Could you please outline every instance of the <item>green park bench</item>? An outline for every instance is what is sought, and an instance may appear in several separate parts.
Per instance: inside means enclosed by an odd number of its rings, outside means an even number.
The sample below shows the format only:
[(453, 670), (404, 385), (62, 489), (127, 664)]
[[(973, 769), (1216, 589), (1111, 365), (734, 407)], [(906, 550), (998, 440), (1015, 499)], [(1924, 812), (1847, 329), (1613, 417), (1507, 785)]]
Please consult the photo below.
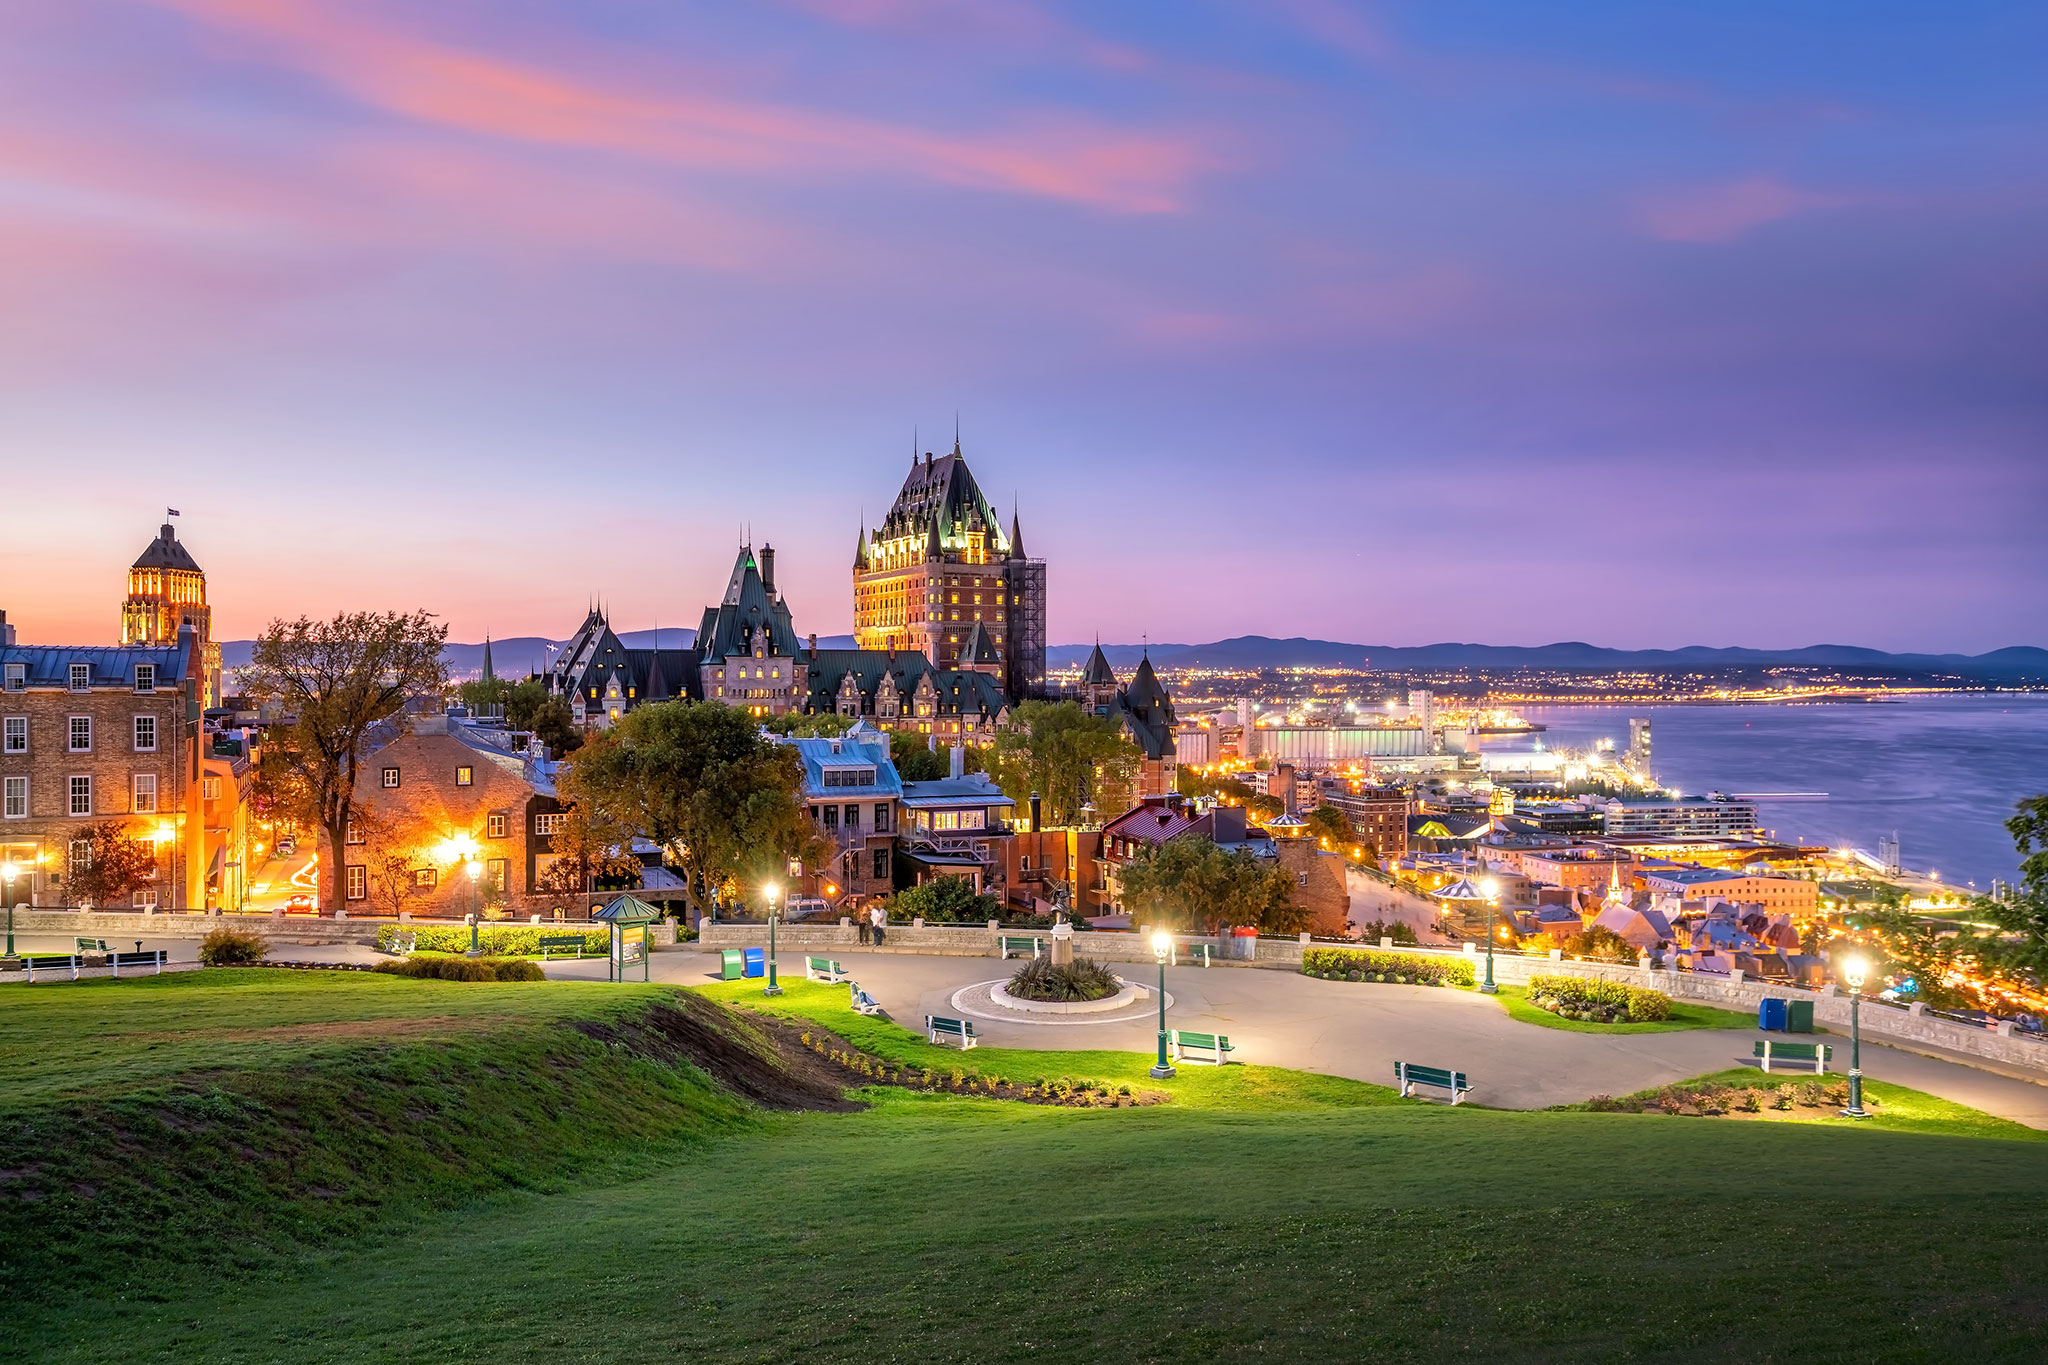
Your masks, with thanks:
[(579, 935), (543, 936), (538, 940), (544, 961), (549, 960), (553, 951), (562, 951), (580, 957), (587, 947), (586, 937)]
[[(1211, 1060), (1219, 1066), (1227, 1063), (1228, 1055), (1234, 1050), (1226, 1035), (1174, 1030), (1168, 1034), (1176, 1060), (1188, 1060), (1187, 1051), (1211, 1053)], [(1192, 1060), (1204, 1060), (1198, 1057)]]
[(809, 956), (805, 960), (805, 975), (807, 980), (818, 981), (835, 984), (847, 980), (846, 969), (837, 961), (825, 957)]
[(1000, 936), (999, 941), (999, 958), (1008, 959), (1013, 952), (1020, 956), (1038, 957), (1041, 953), (1039, 937), (1031, 936)]
[(76, 952), (81, 954), (88, 953), (106, 954), (112, 951), (104, 938), (77, 937), (75, 941), (76, 945)]
[(414, 953), (417, 937), (416, 931), (408, 931), (401, 933), (394, 934), (390, 947), (388, 951), (397, 957), (405, 957)]
[(1764, 1038), (1754, 1043), (1753, 1056), (1762, 1059), (1762, 1070), (1767, 1074), (1771, 1073), (1773, 1061), (1793, 1061), (1813, 1064), (1817, 1074), (1825, 1074), (1833, 1049), (1828, 1045), (1816, 1043), (1795, 1043)]
[(77, 980), (81, 960), (75, 955), (46, 954), (42, 955), (25, 955), (21, 958), (27, 981), (33, 983), (36, 971), (52, 972), (65, 971), (72, 980)]
[(955, 1039), (962, 1051), (978, 1046), (978, 1036), (972, 1021), (928, 1015), (925, 1020), (928, 1033), (928, 1041), (938, 1046), (943, 1038)]
[(722, 970), (720, 979), (727, 980), (742, 979), (744, 965), (742, 950), (728, 948), (721, 951)]
[(1452, 1106), (1458, 1104), (1471, 1087), (1465, 1074), (1445, 1069), (1401, 1062), (1395, 1062), (1395, 1069), (1400, 1095), (1409, 1098), (1415, 1085), (1425, 1085), (1450, 1091)]
[(111, 967), (118, 977), (123, 966), (139, 967), (146, 966), (153, 968), (154, 974), (161, 974), (167, 959), (167, 950), (144, 950), (132, 952), (111, 952), (107, 954), (105, 964)]
[(882, 1008), (878, 1001), (860, 986), (858, 982), (849, 981), (851, 997), (849, 1006), (855, 1013), (863, 1015), (878, 1015), (882, 1013)]

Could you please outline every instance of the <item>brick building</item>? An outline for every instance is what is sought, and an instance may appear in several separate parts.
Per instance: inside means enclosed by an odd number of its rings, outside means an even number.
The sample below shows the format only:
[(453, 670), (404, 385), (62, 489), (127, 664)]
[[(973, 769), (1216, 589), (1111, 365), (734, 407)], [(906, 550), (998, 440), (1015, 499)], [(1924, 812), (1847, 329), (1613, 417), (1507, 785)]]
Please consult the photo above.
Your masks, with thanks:
[(900, 801), (904, 788), (891, 758), (888, 735), (859, 724), (842, 737), (783, 740), (797, 750), (805, 774), (802, 797), (821, 832), (832, 841), (832, 852), (822, 864), (804, 868), (800, 887), (789, 888), (790, 897), (819, 898), (835, 904), (887, 895), (893, 890)]
[(1326, 779), (1321, 785), (1321, 803), (1337, 810), (1348, 819), (1362, 843), (1370, 844), (1380, 859), (1404, 856), (1409, 851), (1409, 819), (1413, 806), (1409, 793), (1400, 788), (1355, 786), (1346, 782)]
[(474, 907), (499, 910), (512, 919), (577, 907), (580, 895), (539, 892), (535, 886), (554, 857), (552, 838), (563, 818), (547, 768), (537, 755), (498, 747), (495, 735), (437, 717), (422, 717), (412, 732), (382, 747), (364, 761), (352, 799), (365, 816), (350, 829), (343, 860), (343, 900), (352, 913), (461, 918)]
[(79, 830), (99, 820), (120, 820), (131, 837), (156, 845), (156, 879), (131, 897), (132, 906), (182, 910), (206, 906), (206, 840), (200, 789), (201, 702), (203, 653), (191, 623), (180, 624), (169, 645), (124, 647), (0, 646), (0, 857), (34, 871), (14, 888), (17, 900), (39, 905), (69, 905), (64, 886), (73, 858), (85, 856)]
[[(950, 455), (916, 457), (886, 517), (872, 532), (863, 526), (853, 564), (855, 644), (859, 650), (921, 651), (940, 670), (987, 665), (1011, 702), (1043, 694), (1045, 678), (1045, 561), (1027, 558), (1016, 514), (1008, 534), (968, 468), (957, 439)], [(989, 658), (977, 661), (970, 646), (976, 622), (984, 627)]]

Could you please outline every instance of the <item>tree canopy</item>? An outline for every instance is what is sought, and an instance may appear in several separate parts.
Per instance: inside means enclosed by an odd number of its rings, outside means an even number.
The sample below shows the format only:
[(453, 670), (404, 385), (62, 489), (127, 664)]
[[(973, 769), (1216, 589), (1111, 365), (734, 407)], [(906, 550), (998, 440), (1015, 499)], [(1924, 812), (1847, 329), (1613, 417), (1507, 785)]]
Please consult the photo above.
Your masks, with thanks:
[(949, 770), (949, 760), (931, 749), (924, 735), (898, 730), (890, 735), (891, 759), (902, 781), (931, 781), (947, 777)]
[(1299, 930), (1307, 914), (1294, 904), (1295, 878), (1284, 867), (1260, 861), (1244, 850), (1226, 851), (1204, 836), (1184, 836), (1156, 846), (1145, 846), (1118, 871), (1119, 896), (1126, 910), (1149, 918), (1150, 923), (1180, 929), (1212, 932), (1231, 926), (1253, 926), (1273, 932)]
[(510, 728), (532, 732), (546, 744), (554, 757), (563, 757), (583, 743), (583, 736), (566, 699), (551, 693), (538, 677), (514, 682), (502, 679), (480, 679), (463, 682), (455, 688), (458, 700), (474, 712), (484, 712), (500, 707)]
[(617, 847), (636, 834), (652, 841), (685, 875), (685, 894), (700, 914), (713, 891), (734, 885), (750, 900), (764, 882), (780, 881), (788, 859), (817, 860), (825, 846), (801, 796), (802, 767), (794, 749), (762, 737), (755, 717), (717, 702), (672, 701), (638, 706), (592, 737), (571, 759), (557, 789), (589, 825), (591, 847)]
[(890, 901), (889, 908), (893, 915), (907, 919), (922, 917), (929, 923), (982, 923), (1001, 916), (1001, 904), (995, 895), (975, 892), (967, 877), (941, 876), (897, 893)]
[(856, 719), (833, 712), (805, 713), (792, 711), (765, 719), (760, 724), (771, 733), (796, 738), (827, 738), (842, 735), (856, 723)]
[(345, 842), (359, 766), (383, 729), (405, 727), (404, 708), (410, 699), (442, 697), (448, 681), (442, 655), (448, 628), (422, 610), (414, 613), (342, 612), (330, 620), (273, 620), (254, 645), (251, 665), (240, 675), (245, 691), (293, 716), (291, 725), (275, 738), (260, 776), (270, 806), (290, 818), (321, 830), (326, 837), (321, 889), (330, 909), (340, 909), (341, 881), (336, 871)]
[(1097, 716), (1073, 702), (1026, 701), (1013, 710), (1010, 724), (997, 734), (994, 744), (979, 755), (990, 775), (1022, 810), (1034, 790), (1041, 794), (1046, 822), (1057, 827), (1081, 824), (1081, 805), (1092, 800), (1099, 821), (1112, 818), (1135, 805), (1136, 777), (1142, 753), (1113, 720)]
[(105, 908), (125, 901), (157, 877), (158, 855), (155, 844), (132, 837), (124, 820), (103, 820), (83, 826), (69, 836), (72, 844), (85, 843), (84, 858), (74, 854), (65, 872), (66, 898), (76, 905)]

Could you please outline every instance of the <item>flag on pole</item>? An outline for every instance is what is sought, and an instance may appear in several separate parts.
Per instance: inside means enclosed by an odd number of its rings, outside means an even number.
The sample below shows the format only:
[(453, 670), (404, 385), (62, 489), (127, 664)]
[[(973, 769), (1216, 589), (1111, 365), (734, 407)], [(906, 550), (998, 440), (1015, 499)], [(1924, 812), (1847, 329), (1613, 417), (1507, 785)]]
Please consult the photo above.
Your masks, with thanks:
[(180, 515), (178, 509), (171, 508), (167, 508), (167, 516), (172, 517), (176, 517)]

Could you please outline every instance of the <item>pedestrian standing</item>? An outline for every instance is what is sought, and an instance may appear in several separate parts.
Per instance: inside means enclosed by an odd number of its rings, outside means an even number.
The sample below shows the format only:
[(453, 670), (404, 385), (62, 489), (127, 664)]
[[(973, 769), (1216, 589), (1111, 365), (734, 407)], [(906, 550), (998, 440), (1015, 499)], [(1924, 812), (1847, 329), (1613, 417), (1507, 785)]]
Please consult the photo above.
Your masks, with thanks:
[(862, 909), (855, 915), (859, 944), (864, 945), (871, 944), (872, 924), (869, 910)]
[(886, 910), (879, 904), (871, 909), (873, 942), (875, 946), (883, 946), (886, 934)]

